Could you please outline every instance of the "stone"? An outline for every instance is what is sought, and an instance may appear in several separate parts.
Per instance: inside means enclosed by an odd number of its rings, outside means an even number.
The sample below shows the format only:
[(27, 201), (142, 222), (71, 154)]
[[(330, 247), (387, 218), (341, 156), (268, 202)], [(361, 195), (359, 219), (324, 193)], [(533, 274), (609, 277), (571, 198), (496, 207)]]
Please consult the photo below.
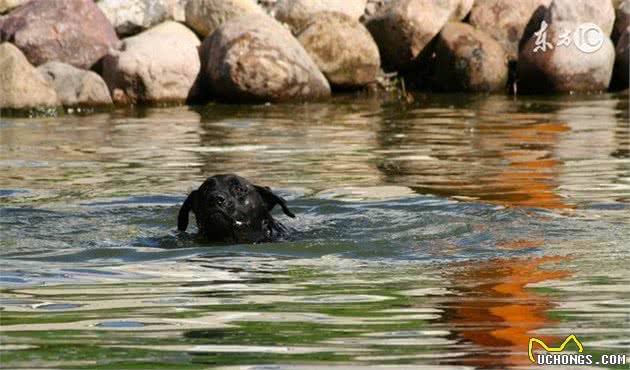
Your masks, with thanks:
[(611, 82), (611, 88), (614, 90), (618, 90), (627, 89), (629, 86), (629, 78), (630, 68), (629, 64), (630, 48), (630, 25), (621, 35), (618, 40), (615, 51), (616, 51), (613, 79)]
[(548, 23), (561, 22), (580, 24), (591, 22), (600, 27), (607, 37), (611, 35), (612, 30), (615, 19), (615, 10), (611, 0), (553, 0), (548, 7), (548, 14), (544, 16)]
[(453, 10), (449, 19), (452, 21), (462, 21), (470, 12), (474, 4), (475, 0), (455, 0), (455, 5)]
[(185, 22), (185, 7), (189, 0), (166, 0), (167, 4), (168, 14), (168, 18), (166, 19), (173, 20), (183, 23)]
[(613, 30), (611, 36), (613, 43), (617, 44), (617, 42), (623, 33), (630, 25), (630, 0), (624, 0), (616, 9), (615, 24), (614, 22)]
[(401, 0), (388, 2), (372, 17), (366, 21), (366, 25), (378, 46), (383, 66), (387, 70), (405, 70), (411, 68), (416, 62), (420, 54), (447, 22), (452, 12), (452, 5), (450, 0)]
[(167, 21), (139, 34), (123, 40), (123, 48), (119, 51), (113, 51), (104, 57), (102, 65), (103, 71), (103, 77), (111, 92), (114, 103), (123, 104), (174, 102), (183, 102), (187, 97), (200, 68), (199, 56), (197, 48), (200, 43), (196, 35), (182, 24), (171, 21)]
[(27, 2), (29, 0), (0, 0), (0, 14), (4, 14), (23, 4)]
[(101, 0), (96, 3), (110, 22), (119, 36), (127, 36), (136, 34), (162, 22), (169, 17), (169, 4), (167, 0)]
[(294, 99), (314, 99), (330, 96), (329, 84), (305, 50), (286, 28), (267, 15), (251, 14), (227, 22), (214, 32), (210, 40), (205, 40), (202, 46), (201, 55), (206, 54), (208, 61), (202, 68), (209, 88), (215, 97), (238, 101), (278, 101)]
[(498, 42), (482, 31), (478, 30), (466, 23), (453, 22), (447, 24), (437, 37), (434, 52), (435, 53), (433, 83), (436, 90), (449, 91), (484, 92), (494, 92), (501, 91), (506, 89), (508, 74), (508, 58), (501, 46)]
[(309, 54), (313, 60), (332, 86), (344, 88), (350, 88), (362, 86), (375, 81), (380, 67), (380, 59), (378, 48), (366, 28), (358, 21), (342, 13), (326, 12), (318, 15), (298, 36), (298, 40)]
[(335, 12), (344, 14), (353, 19), (358, 21), (360, 17), (364, 14), (366, 8), (367, 0), (345, 0), (341, 1), (337, 0), (278, 0), (274, 8), (275, 17), (281, 22), (288, 24), (294, 34), (300, 33), (306, 25), (312, 21), (318, 12)]
[(9, 43), (2, 43), (0, 46), (0, 108), (10, 108), (17, 109), (33, 107), (46, 107), (55, 106), (59, 103), (57, 95), (51, 84), (42, 77), (35, 67), (30, 64), (22, 52), (16, 47)]
[[(575, 42), (571, 42), (568, 46), (556, 45), (551, 49), (533, 51), (537, 49), (536, 36), (532, 35), (523, 45), (520, 52), (518, 63), (518, 90), (525, 92), (579, 92), (602, 91), (607, 89), (611, 79), (615, 55), (615, 50), (609, 38), (604, 36), (600, 48), (593, 52), (585, 52), (578, 47)], [(557, 21), (547, 26), (547, 40), (558, 40), (561, 34), (568, 30), (576, 29), (580, 25), (572, 22), (562, 22)]]
[(101, 77), (94, 72), (79, 69), (68, 64), (53, 61), (45, 63), (37, 68), (41, 75), (53, 85), (61, 103), (65, 106), (69, 106), (86, 105), (91, 106), (112, 104), (112, 100), (107, 86)]
[(544, 11), (546, 6), (550, 4), (551, 0), (476, 0), (470, 13), (470, 22), (473, 26), (489, 35), (499, 42), (507, 54), (509, 59), (513, 61), (517, 60), (519, 51), (519, 43), (530, 20), (536, 11)]
[(33, 65), (40, 65), (49, 61), (57, 60), (84, 69), (88, 69), (107, 53), (109, 49), (117, 47), (119, 42), (115, 32), (108, 20), (92, 0), (33, 0), (16, 9), (0, 19), (0, 41), (9, 41), (16, 45)]
[(258, 14), (265, 14), (263, 9), (251, 0), (193, 0), (186, 3), (185, 14), (185, 23), (199, 35), (202, 39), (211, 34), (220, 26), (230, 19), (253, 13)]

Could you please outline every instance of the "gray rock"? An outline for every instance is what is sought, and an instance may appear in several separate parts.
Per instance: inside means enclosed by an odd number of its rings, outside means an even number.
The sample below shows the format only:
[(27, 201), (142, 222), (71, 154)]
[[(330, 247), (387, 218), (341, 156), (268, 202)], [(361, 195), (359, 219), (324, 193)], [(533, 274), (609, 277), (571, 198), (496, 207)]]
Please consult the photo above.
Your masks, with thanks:
[(616, 45), (618, 40), (626, 29), (630, 26), (630, 0), (624, 0), (616, 9), (615, 23), (614, 24), (612, 33), (611, 38)]
[(24, 54), (31, 64), (38, 65), (55, 60), (70, 64), (79, 68), (88, 69), (111, 49), (117, 47), (119, 41), (112, 26), (104, 15), (92, 0), (33, 0), (16, 9), (0, 19), (0, 41), (9, 41), (16, 45)]
[(169, 7), (168, 0), (101, 0), (96, 3), (113, 26), (119, 36), (129, 36), (140, 32), (160, 23), (168, 18), (169, 14)]
[(0, 14), (2, 14), (6, 13), (23, 4), (27, 2), (29, 0), (0, 0)]
[(401, 0), (388, 2), (374, 16), (367, 20), (366, 25), (378, 45), (382, 62), (385, 69), (390, 70), (406, 70), (413, 66), (419, 55), (447, 22), (453, 11), (451, 0)]
[(216, 29), (230, 19), (242, 16), (248, 14), (265, 14), (263, 9), (251, 0), (191, 0), (186, 4), (185, 13), (185, 23), (192, 29), (202, 38), (212, 34)]
[(453, 22), (446, 25), (437, 37), (434, 51), (435, 55), (433, 79), (435, 90), (452, 91), (483, 92), (492, 92), (505, 90), (508, 76), (508, 61), (507, 56), (498, 42), (483, 32), (465, 23)]
[(0, 46), (0, 108), (12, 108), (16, 109), (34, 107), (51, 106), (55, 106), (59, 103), (57, 95), (51, 84), (42, 77), (35, 67), (31, 65), (21, 51), (13, 45), (9, 43), (2, 43)]
[(358, 20), (363, 15), (366, 8), (367, 0), (345, 0), (341, 1), (337, 0), (278, 0), (274, 8), (275, 17), (280, 21), (289, 25), (293, 33), (297, 34), (301, 32), (307, 24), (313, 20), (317, 13), (324, 12), (335, 12), (344, 14), (354, 20)]
[(203, 43), (201, 53), (207, 55), (208, 63), (202, 67), (211, 91), (216, 97), (239, 101), (279, 101), (293, 99), (312, 99), (330, 96), (330, 86), (308, 54), (288, 30), (272, 18), (264, 14), (250, 14), (227, 22), (218, 29)]
[[(567, 46), (555, 45), (552, 49), (533, 51), (537, 49), (536, 35), (532, 35), (523, 45), (519, 54), (518, 69), (519, 82), (518, 87), (519, 91), (528, 92), (573, 92), (602, 91), (607, 89), (611, 79), (615, 55), (615, 51), (610, 38), (603, 36), (601, 48), (594, 52), (585, 52), (578, 47), (574, 41)], [(578, 23), (556, 21), (548, 26), (547, 33), (547, 40), (558, 40), (561, 34), (569, 30), (573, 30), (579, 27)]]
[(48, 80), (54, 87), (61, 102), (65, 106), (87, 105), (91, 106), (112, 104), (112, 100), (109, 93), (107, 86), (101, 77), (94, 72), (79, 69), (67, 64), (59, 62), (47, 62), (37, 68), (44, 78)]
[(507, 54), (509, 59), (514, 61), (518, 59), (519, 43), (530, 20), (537, 10), (544, 12), (546, 6), (550, 4), (551, 0), (476, 0), (473, 6), (470, 15), (470, 22), (473, 26), (489, 35), (499, 42)]
[(320, 14), (297, 36), (298, 40), (306, 50), (320, 70), (326, 77), (331, 85), (339, 87), (355, 87), (365, 85), (375, 80), (380, 67), (380, 59), (378, 49), (370, 34), (364, 26), (356, 20), (341, 13), (330, 12), (318, 13)]
[(630, 48), (630, 25), (621, 35), (618, 40), (617, 45), (615, 50), (616, 52), (615, 62), (613, 75), (613, 79), (611, 82), (611, 88), (614, 90), (618, 90), (627, 89), (629, 86), (629, 78), (630, 68), (629, 64)]
[(560, 22), (568, 22), (578, 24), (591, 22), (599, 26), (608, 37), (611, 33), (615, 19), (615, 11), (611, 0), (553, 0), (548, 9), (548, 13), (545, 17), (549, 23)]
[(135, 36), (123, 39), (123, 48), (119, 51), (113, 51), (103, 59), (103, 77), (111, 92), (114, 102), (118, 104), (134, 104), (140, 102), (156, 103), (163, 102), (181, 102), (185, 101), (200, 69), (199, 57), (197, 47), (200, 43), (196, 35), (190, 30), (181, 24), (170, 20)]

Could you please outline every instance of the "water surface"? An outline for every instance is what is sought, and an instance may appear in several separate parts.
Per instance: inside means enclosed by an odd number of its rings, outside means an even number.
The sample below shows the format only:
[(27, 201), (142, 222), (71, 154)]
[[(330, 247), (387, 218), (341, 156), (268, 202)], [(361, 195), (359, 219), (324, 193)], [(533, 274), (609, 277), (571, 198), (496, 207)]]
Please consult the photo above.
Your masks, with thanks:
[[(630, 220), (630, 135), (627, 95), (510, 98), (501, 96), (417, 95), (414, 103), (360, 96), (339, 97), (323, 103), (246, 106), (213, 104), (203, 107), (151, 108), (32, 119), (0, 118), (1, 219), (0, 254), (0, 353), (3, 368), (178, 369), (217, 367), (269, 369), (358, 368), (415, 369), (528, 368), (527, 343), (532, 335), (554, 344), (571, 334), (578, 336), (589, 354), (630, 352)], [(207, 175), (235, 172), (284, 195), (298, 219), (288, 219), (278, 212), (276, 217), (294, 230), (288, 241), (257, 245), (209, 246), (174, 231), (179, 204)]]

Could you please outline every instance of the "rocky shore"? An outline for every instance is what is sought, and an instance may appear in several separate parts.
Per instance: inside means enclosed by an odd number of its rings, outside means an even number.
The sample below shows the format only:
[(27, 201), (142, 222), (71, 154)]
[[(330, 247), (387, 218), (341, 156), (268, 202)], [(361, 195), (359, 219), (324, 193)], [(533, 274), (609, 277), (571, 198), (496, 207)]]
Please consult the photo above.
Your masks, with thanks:
[(383, 88), (383, 77), (399, 79), (414, 90), (513, 94), (532, 93), (586, 93), (628, 89), (630, 0), (290, 0), (0, 0), (0, 108), (8, 109), (143, 104), (182, 104), (218, 100), (232, 102), (267, 102), (320, 99), (339, 91)]

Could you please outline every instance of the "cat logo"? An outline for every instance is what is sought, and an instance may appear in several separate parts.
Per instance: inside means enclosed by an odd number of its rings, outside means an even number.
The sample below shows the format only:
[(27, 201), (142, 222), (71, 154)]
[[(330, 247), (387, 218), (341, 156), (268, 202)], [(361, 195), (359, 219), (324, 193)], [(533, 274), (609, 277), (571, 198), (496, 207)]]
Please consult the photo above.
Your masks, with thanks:
[(563, 351), (566, 345), (572, 340), (574, 341), (578, 348), (578, 352), (583, 352), (583, 347), (581, 343), (574, 334), (569, 335), (559, 347), (550, 347), (546, 345), (543, 341), (537, 338), (533, 337), (529, 339), (528, 348), (529, 359), (534, 363), (536, 363), (533, 353), (533, 347), (534, 343), (537, 343), (543, 347), (546, 351), (551, 352), (559, 352)]

